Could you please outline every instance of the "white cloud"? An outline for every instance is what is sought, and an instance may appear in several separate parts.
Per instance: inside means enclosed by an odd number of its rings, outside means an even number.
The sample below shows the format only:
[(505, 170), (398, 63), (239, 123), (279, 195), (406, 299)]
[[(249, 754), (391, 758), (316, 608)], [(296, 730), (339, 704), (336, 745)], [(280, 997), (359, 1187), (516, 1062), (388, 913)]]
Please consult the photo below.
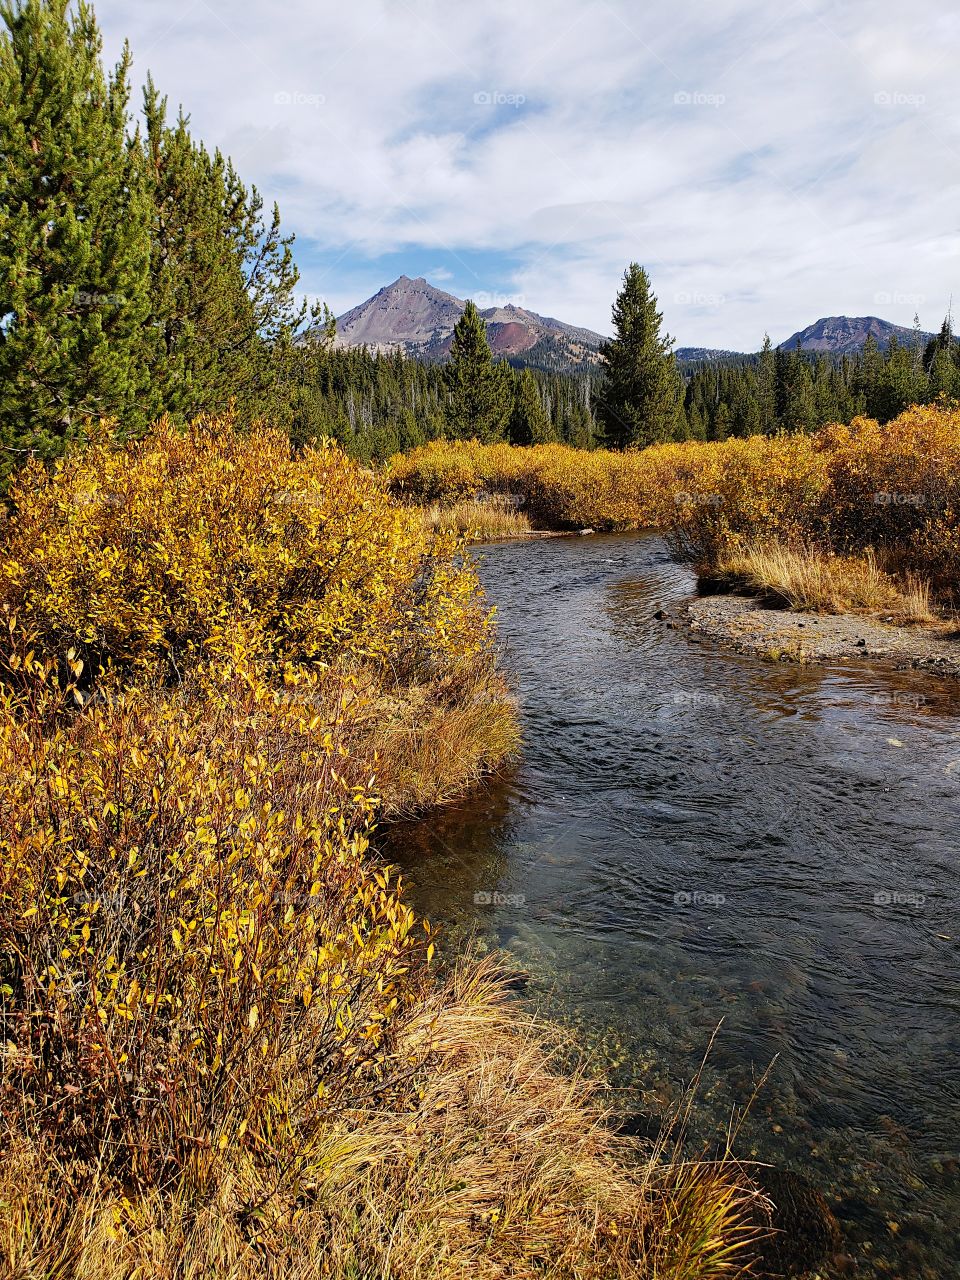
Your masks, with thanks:
[(305, 288), (327, 295), (338, 310), (364, 297), (346, 293), (372, 256), (400, 251), (504, 254), (503, 276), (476, 280), (477, 290), (516, 290), (537, 310), (604, 330), (622, 266), (634, 257), (649, 267), (671, 332), (683, 343), (755, 348), (766, 328), (776, 340), (825, 313), (881, 313), (909, 324), (917, 297), (926, 327), (937, 327), (959, 274), (960, 130), (953, 87), (960, 19), (946, 0), (907, 13), (899, 1), (793, 0), (776, 7), (753, 0), (653, 0), (641, 6), (622, 0), (494, 0), (461, 9), (435, 0), (358, 0), (338, 7), (291, 0), (280, 9), (261, 0), (142, 0), (135, 6), (101, 0), (97, 10), (111, 53), (129, 35), (139, 75), (150, 67), (161, 89), (190, 112), (198, 135), (232, 154), (242, 174), (280, 202), (286, 224), (298, 233)]

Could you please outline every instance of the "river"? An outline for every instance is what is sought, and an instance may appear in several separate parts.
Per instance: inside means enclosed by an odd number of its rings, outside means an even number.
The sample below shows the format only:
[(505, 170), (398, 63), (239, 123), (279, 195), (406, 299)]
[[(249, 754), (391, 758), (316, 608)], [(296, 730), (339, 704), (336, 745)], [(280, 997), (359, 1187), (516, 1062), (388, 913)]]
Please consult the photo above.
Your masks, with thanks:
[(692, 594), (695, 582), (655, 535), (630, 535), (501, 544), (478, 551), (481, 579), (498, 613), (504, 665), (515, 687), (525, 734), (519, 765), (449, 811), (394, 830), (386, 852), (405, 867), (417, 908), (445, 927), (449, 945), (469, 930), (504, 948), (530, 979), (523, 999), (570, 1026), (613, 1083), (618, 1107), (661, 1119), (681, 1097), (716, 1032), (694, 1110), (690, 1149), (712, 1148), (770, 1070), (738, 1131), (737, 1154), (801, 1172), (828, 1196), (842, 1225), (855, 1276), (960, 1277), (960, 917), (960, 703), (953, 688), (920, 675), (764, 663), (692, 641), (653, 616)]

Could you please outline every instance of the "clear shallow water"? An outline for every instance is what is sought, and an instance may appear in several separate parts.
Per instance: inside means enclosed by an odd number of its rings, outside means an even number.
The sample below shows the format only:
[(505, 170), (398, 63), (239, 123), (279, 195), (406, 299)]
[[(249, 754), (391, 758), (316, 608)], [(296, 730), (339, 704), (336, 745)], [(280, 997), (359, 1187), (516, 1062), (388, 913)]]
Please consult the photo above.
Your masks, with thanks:
[(719, 1023), (694, 1115), (694, 1141), (715, 1143), (772, 1062), (771, 1073), (740, 1130), (737, 1152), (803, 1173), (834, 1201), (852, 1261), (844, 1275), (960, 1277), (960, 702), (950, 688), (921, 675), (773, 665), (693, 644), (652, 615), (691, 594), (693, 581), (653, 536), (548, 540), (484, 548), (480, 576), (498, 612), (505, 662), (519, 698), (526, 747), (520, 765), (457, 808), (395, 831), (386, 852), (407, 868), (417, 906), (455, 937), (472, 928), (508, 950), (532, 979), (528, 995), (549, 1013), (572, 1022), (621, 1090), (623, 1106), (661, 1114), (680, 1098)]

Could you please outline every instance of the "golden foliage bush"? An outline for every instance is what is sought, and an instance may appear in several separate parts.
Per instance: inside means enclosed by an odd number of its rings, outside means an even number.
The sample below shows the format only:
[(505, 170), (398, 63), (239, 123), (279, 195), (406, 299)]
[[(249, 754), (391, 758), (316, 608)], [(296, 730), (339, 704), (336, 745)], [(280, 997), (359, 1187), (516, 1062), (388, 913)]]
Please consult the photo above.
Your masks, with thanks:
[(397, 809), (445, 800), (501, 759), (517, 740), (513, 713), (494, 663), (490, 622), (472, 567), (448, 538), (427, 538), (415, 514), (397, 508), (376, 481), (330, 446), (293, 456), (280, 433), (234, 434), (229, 424), (204, 421), (181, 433), (164, 423), (146, 440), (117, 448), (106, 433), (49, 472), (31, 467), (15, 483), (0, 554), (0, 603), (5, 621), (0, 650), (0, 805), (4, 818), (0, 867), (0, 1008), (6, 1027), (6, 1090), (60, 1147), (155, 1180), (182, 1166), (195, 1143), (275, 1144), (285, 1127), (302, 1129), (335, 1082), (376, 1073), (391, 1020), (401, 1006), (414, 917), (364, 859), (367, 829), (377, 800)]
[(517, 497), (535, 522), (547, 527), (610, 530), (648, 527), (684, 529), (691, 539), (713, 537), (764, 524), (802, 528), (810, 504), (818, 495), (817, 482), (823, 467), (809, 437), (781, 438), (757, 437), (714, 444), (691, 442), (653, 446), (637, 452), (584, 451), (557, 444), (528, 447), (437, 441), (390, 460), (390, 482), (393, 492), (409, 501), (454, 504), (468, 494), (507, 492)]
[(418, 520), (390, 500), (379, 484), (331, 444), (292, 456), (286, 433), (267, 429), (243, 435), (220, 420), (200, 420), (182, 432), (163, 422), (147, 439), (118, 449), (106, 433), (68, 457), (52, 475), (35, 463), (22, 472), (9, 491), (12, 508), (0, 553), (0, 607), (15, 615), (47, 654), (74, 649), (89, 675), (107, 663), (177, 681), (186, 667), (227, 647), (232, 632), (241, 625), (255, 646), (282, 666), (370, 660), (404, 675), (477, 654), (485, 645), (486, 616), (471, 567), (457, 560), (453, 541), (426, 537)]
[(826, 502), (830, 542), (839, 550), (881, 547), (894, 567), (930, 578), (936, 593), (956, 598), (960, 571), (960, 407), (945, 403), (934, 406), (913, 406), (891, 422), (882, 426), (870, 419), (857, 418), (848, 426), (825, 427), (818, 438), (829, 459), (829, 480)]
[(451, 539), (428, 537), (417, 512), (397, 507), (378, 482), (328, 446), (294, 457), (276, 432), (235, 435), (225, 423), (199, 422), (182, 434), (163, 423), (148, 440), (116, 448), (105, 434), (50, 473), (30, 468), (15, 482), (0, 551), (0, 1268), (6, 1274), (75, 1280), (300, 1276), (446, 1280), (450, 1277), (724, 1277), (740, 1274), (749, 1254), (751, 1193), (739, 1171), (646, 1158), (610, 1134), (590, 1088), (555, 1071), (537, 1033), (508, 1006), (495, 966), (466, 961), (438, 982), (429, 927), (415, 918), (396, 879), (367, 851), (374, 809), (440, 802), (505, 754), (517, 732), (494, 661), (490, 621), (472, 568)]
[(316, 709), (276, 697), (246, 671), (219, 668), (170, 697), (139, 688), (103, 696), (72, 715), (45, 671), (12, 655), (12, 665), (24, 675), (24, 690), (0, 704), (0, 1003), (5, 1029), (3, 1118), (9, 1133), (20, 1123), (39, 1140), (50, 1139), (58, 1153), (155, 1184), (185, 1169), (199, 1147), (241, 1146), (255, 1156), (308, 1140), (322, 1113), (358, 1090), (378, 1093), (392, 1073), (392, 1027), (416, 991), (409, 955), (417, 937), (414, 918), (393, 891), (385, 871), (367, 868), (364, 857), (371, 799), (337, 774), (338, 727), (334, 724), (308, 754), (289, 749), (296, 738), (309, 733)]
[(468, 494), (508, 492), (521, 501), (534, 522), (547, 527), (611, 530), (645, 527), (663, 529), (680, 555), (708, 572), (731, 550), (767, 546), (859, 557), (872, 549), (882, 569), (930, 581), (936, 596), (955, 600), (960, 572), (960, 406), (943, 404), (913, 407), (885, 425), (863, 418), (812, 433), (659, 445), (639, 451), (589, 453), (558, 445), (517, 448), (437, 441), (391, 461), (390, 482), (393, 491), (406, 502), (454, 503)]

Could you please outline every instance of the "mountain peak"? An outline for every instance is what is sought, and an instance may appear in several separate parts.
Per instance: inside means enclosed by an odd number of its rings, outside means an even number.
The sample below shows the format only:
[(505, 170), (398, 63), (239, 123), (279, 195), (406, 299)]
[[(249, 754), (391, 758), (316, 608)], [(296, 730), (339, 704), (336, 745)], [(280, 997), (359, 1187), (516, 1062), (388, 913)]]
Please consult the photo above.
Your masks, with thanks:
[[(780, 344), (780, 350), (795, 349), (798, 343), (803, 351), (818, 352), (838, 355), (851, 354), (862, 350), (867, 338), (872, 336), (881, 349), (886, 349), (893, 337), (902, 345), (914, 341), (914, 331), (910, 328), (892, 323), (875, 316), (854, 317), (842, 316), (823, 317), (796, 333)], [(920, 336), (925, 342), (931, 335), (924, 333)]]
[[(371, 298), (337, 318), (337, 345), (348, 347), (365, 346), (378, 351), (400, 350), (410, 356), (431, 360), (442, 359), (448, 354), (453, 328), (465, 309), (465, 301), (435, 286), (421, 276), (414, 279), (402, 275)], [(487, 329), (487, 335), (494, 353), (518, 363), (549, 369), (569, 369), (595, 366), (602, 335), (549, 318), (510, 303), (481, 310)]]

